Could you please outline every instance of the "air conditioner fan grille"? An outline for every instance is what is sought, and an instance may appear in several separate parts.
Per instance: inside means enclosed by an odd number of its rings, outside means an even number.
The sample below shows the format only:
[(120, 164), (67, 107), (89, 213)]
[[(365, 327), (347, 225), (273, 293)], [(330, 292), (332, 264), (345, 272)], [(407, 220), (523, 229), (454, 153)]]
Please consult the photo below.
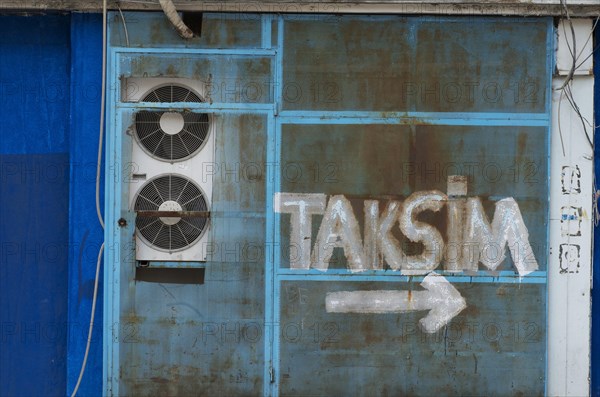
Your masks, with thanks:
[(174, 133), (165, 130), (170, 127), (161, 121), (164, 117), (173, 115), (174, 112), (156, 111), (141, 111), (135, 114), (136, 135), (137, 140), (142, 147), (152, 156), (160, 159), (174, 161), (185, 159), (193, 155), (201, 149), (206, 141), (209, 133), (210, 122), (208, 114), (186, 111), (175, 113), (181, 116), (182, 125), (180, 131), (178, 127), (174, 127), (178, 130)]
[[(183, 211), (198, 211), (207, 212), (209, 209), (205, 194), (195, 183), (185, 177), (169, 174), (151, 180), (141, 189), (136, 198), (134, 206), (134, 211), (161, 211), (165, 203), (173, 203)], [(151, 245), (160, 249), (170, 251), (175, 251), (187, 248), (200, 239), (208, 225), (208, 217), (195, 217), (167, 218), (155, 216), (138, 216), (136, 218), (136, 232)]]
[(186, 87), (174, 84), (169, 84), (156, 88), (145, 96), (142, 101), (145, 102), (203, 102), (199, 96)]

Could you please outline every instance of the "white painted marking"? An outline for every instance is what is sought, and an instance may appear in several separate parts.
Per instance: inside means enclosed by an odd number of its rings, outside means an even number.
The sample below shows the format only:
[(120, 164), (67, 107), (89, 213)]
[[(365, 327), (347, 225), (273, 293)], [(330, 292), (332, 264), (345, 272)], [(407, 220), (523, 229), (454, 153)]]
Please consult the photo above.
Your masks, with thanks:
[(312, 215), (324, 213), (325, 208), (326, 198), (325, 194), (276, 193), (274, 201), (275, 211), (282, 213), (287, 213), (291, 214), (290, 249), (290, 268), (295, 269), (310, 269), (312, 219)]
[[(364, 203), (364, 243), (361, 237), (358, 222), (348, 199), (342, 195), (332, 196), (326, 206), (327, 197), (323, 194), (276, 193), (274, 199), (275, 212), (291, 214), (290, 226), (290, 268), (295, 269), (315, 268), (324, 271), (328, 269), (334, 248), (342, 248), (350, 271), (361, 271), (372, 269), (384, 269), (386, 264), (393, 270), (399, 270), (404, 274), (426, 274), (437, 268), (445, 255), (444, 269), (451, 271), (477, 271), (480, 262), (490, 270), (495, 271), (505, 259), (505, 251), (508, 244), (515, 268), (521, 277), (539, 268), (529, 241), (529, 234), (518, 205), (513, 198), (505, 198), (495, 203), (496, 208), (491, 224), (478, 197), (470, 198), (455, 195), (466, 192), (466, 177), (452, 176), (448, 179), (448, 190), (456, 194), (450, 196), (438, 191), (421, 191), (412, 194), (403, 202), (389, 200), (383, 214), (379, 216), (379, 201), (367, 199)], [(448, 205), (447, 245), (436, 227), (417, 220), (418, 213), (428, 210), (439, 211), (444, 205)], [(425, 247), (419, 255), (406, 256), (392, 230), (397, 225), (404, 236), (413, 242), (420, 242)], [(319, 228), (315, 245), (312, 250), (312, 215), (324, 214)]]
[(538, 269), (538, 265), (529, 242), (529, 235), (517, 203), (513, 198), (502, 199), (495, 204), (495, 211), (491, 225), (486, 217), (480, 198), (469, 198), (467, 202), (466, 217), (466, 231), (465, 236), (467, 244), (474, 247), (472, 254), (468, 259), (472, 262), (470, 268), (476, 268), (479, 261), (492, 271), (500, 265), (505, 258), (505, 250), (508, 243), (514, 265), (521, 277)]
[(414, 311), (429, 310), (428, 315), (419, 321), (424, 333), (435, 333), (462, 311), (467, 306), (465, 300), (456, 289), (442, 276), (433, 272), (426, 276), (421, 284), (425, 291), (398, 291), (392, 290), (370, 291), (351, 291), (331, 292), (326, 294), (326, 311), (330, 313), (369, 313), (373, 314), (382, 313), (404, 313)]
[(444, 246), (444, 241), (439, 231), (434, 227), (428, 224), (416, 220), (417, 214), (425, 210), (438, 211), (442, 208), (448, 197), (444, 193), (437, 191), (414, 192), (405, 200), (400, 217), (400, 228), (403, 234), (410, 240), (414, 242), (421, 242), (424, 246), (422, 254), (407, 256), (406, 270), (415, 271), (421, 271), (425, 273), (435, 269), (439, 264), (441, 260)]
[[(402, 204), (397, 201), (389, 201), (381, 217), (379, 217), (378, 201), (371, 201), (369, 216), (366, 217), (365, 226), (365, 250), (368, 260), (373, 264), (377, 264), (375, 268), (383, 269), (383, 259), (394, 270), (400, 270), (402, 265), (406, 263), (406, 256), (402, 250), (400, 244), (392, 234), (392, 229), (397, 223), (401, 212)], [(370, 241), (371, 238), (376, 238), (375, 242)], [(365, 212), (367, 211), (365, 206)]]
[(321, 270), (327, 270), (334, 248), (338, 247), (343, 248), (345, 254), (348, 262), (348, 268), (352, 271), (362, 271), (367, 269), (366, 261), (363, 249), (362, 241), (360, 235), (358, 222), (352, 210), (350, 202), (343, 195), (338, 195), (330, 198), (319, 229), (315, 246), (312, 257), (312, 264), (314, 268)]

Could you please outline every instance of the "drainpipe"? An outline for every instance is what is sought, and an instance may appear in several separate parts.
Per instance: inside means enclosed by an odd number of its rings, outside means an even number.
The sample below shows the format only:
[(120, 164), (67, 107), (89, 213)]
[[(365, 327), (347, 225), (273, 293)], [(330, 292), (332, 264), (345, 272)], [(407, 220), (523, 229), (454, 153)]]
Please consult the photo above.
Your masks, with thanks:
[(185, 39), (191, 39), (194, 35), (190, 28), (185, 25), (185, 24), (178, 14), (174, 4), (172, 0), (159, 0), (159, 2), (163, 11), (169, 20), (175, 28), (180, 36)]

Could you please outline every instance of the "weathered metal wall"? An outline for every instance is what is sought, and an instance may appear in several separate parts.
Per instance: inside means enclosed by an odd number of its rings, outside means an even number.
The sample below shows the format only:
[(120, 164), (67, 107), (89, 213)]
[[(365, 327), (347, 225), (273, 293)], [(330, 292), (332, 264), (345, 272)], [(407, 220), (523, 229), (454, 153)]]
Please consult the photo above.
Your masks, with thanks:
[[(118, 13), (110, 17), (110, 94), (109, 99), (107, 213), (106, 303), (105, 368), (106, 393), (114, 395), (196, 394), (275, 395), (436, 395), (543, 395), (546, 377), (546, 273), (548, 252), (549, 100), (552, 60), (552, 24), (550, 19), (524, 19), (204, 14), (202, 37), (183, 43), (160, 15), (126, 13), (129, 46)], [(141, 277), (132, 253), (135, 214), (128, 208), (132, 141), (129, 133), (135, 111), (150, 107), (212, 112), (216, 123), (216, 155), (209, 177), (213, 178), (212, 248), (201, 278), (186, 281), (176, 263), (151, 279)], [(209, 87), (206, 103), (157, 104), (124, 102), (118, 93), (128, 77), (172, 77), (202, 80)]]
[[(130, 49), (116, 46), (124, 43), (119, 19), (111, 20), (113, 77), (170, 77), (189, 78), (214, 83), (204, 102), (185, 106), (199, 112), (198, 106), (220, 110), (212, 115), (216, 127), (215, 156), (210, 168), (213, 173), (200, 172), (201, 178), (213, 178), (210, 234), (212, 242), (202, 276), (192, 280), (181, 273), (176, 264), (165, 270), (149, 268), (146, 273), (160, 272), (153, 282), (143, 279), (127, 251), (122, 249), (117, 274), (110, 275), (122, 286), (109, 294), (113, 311), (114, 324), (118, 325), (118, 351), (113, 344), (107, 348), (114, 356), (108, 367), (109, 386), (113, 393), (128, 395), (256, 395), (262, 392), (264, 367), (265, 269), (263, 260), (249, 259), (247, 247), (265, 247), (266, 177), (260, 172), (265, 161), (272, 95), (240, 90), (240, 85), (250, 81), (265, 82), (270, 80), (273, 70), (272, 51), (261, 50), (263, 29), (260, 16), (240, 21), (239, 17), (205, 16), (202, 37), (176, 49), (171, 47), (182, 43), (162, 18), (151, 15), (126, 14), (131, 48), (141, 47), (138, 53), (129, 53)], [(123, 141), (109, 143), (108, 152), (117, 151), (126, 164), (133, 142), (121, 133), (131, 126), (134, 112), (142, 105), (135, 103), (119, 103), (120, 99), (115, 94), (117, 123), (112, 125), (113, 137)], [(132, 220), (133, 214), (112, 196), (108, 211)], [(131, 237), (133, 221), (118, 232)], [(252, 95), (253, 103), (248, 105), (246, 95)], [(184, 279), (183, 285), (172, 278)]]
[[(306, 19), (283, 22), (283, 82), (311, 88), (298, 100), (284, 102), (278, 135), (282, 166), (279, 191), (286, 193), (281, 212), (296, 214), (300, 220), (281, 214), (281, 244), (312, 251), (309, 261), (296, 252), (275, 265), (275, 323), (280, 325), (279, 344), (273, 348), (279, 381), (273, 389), (283, 395), (405, 394), (410, 395), (540, 395), (544, 394), (546, 330), (546, 273), (548, 226), (549, 99), (551, 32), (548, 19), (516, 24), (509, 20), (370, 17)], [(463, 248), (474, 237), (455, 240), (457, 228), (468, 227), (468, 220), (461, 226), (451, 223), (452, 175), (466, 176), (466, 197), (480, 197), (489, 220), (498, 215), (500, 199), (514, 198), (529, 232), (510, 245), (532, 245), (533, 254), (526, 257), (535, 272), (520, 279), (515, 251), (490, 273), (481, 264), (470, 271), (451, 272), (457, 259), (450, 249)], [(427, 330), (422, 322), (427, 278), (400, 276), (423, 268), (419, 258), (429, 250), (438, 257), (424, 274), (433, 270), (445, 276), (467, 304), (448, 324), (438, 316), (439, 328)], [(376, 210), (375, 221), (385, 223), (392, 205), (405, 208), (416, 192), (432, 193), (448, 193), (448, 204), (418, 215), (415, 220), (430, 223), (440, 233), (444, 243), (430, 243), (435, 231), (430, 229), (408, 239), (411, 225), (402, 211), (390, 229), (373, 228), (369, 211)], [(312, 230), (300, 237), (313, 243), (312, 247), (294, 239), (294, 230), (309, 218), (299, 214), (299, 202), (318, 202), (318, 193), (328, 197), (327, 208), (312, 207)], [(384, 246), (395, 241), (407, 256), (396, 257)], [(376, 230), (375, 253), (368, 251), (369, 230)], [(354, 239), (365, 252), (366, 264), (353, 249)], [(318, 256), (332, 255), (328, 266), (318, 260)], [(505, 222), (520, 222), (514, 212)], [(351, 207), (343, 208), (345, 197)], [(379, 230), (390, 230), (390, 237)]]

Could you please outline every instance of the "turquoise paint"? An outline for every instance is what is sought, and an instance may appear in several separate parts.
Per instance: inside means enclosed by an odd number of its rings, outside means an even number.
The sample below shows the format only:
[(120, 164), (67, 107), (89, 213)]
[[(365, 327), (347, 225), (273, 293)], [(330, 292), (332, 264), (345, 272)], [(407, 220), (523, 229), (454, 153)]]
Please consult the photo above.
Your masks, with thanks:
[[(249, 236), (266, 244), (268, 254), (256, 268), (256, 263), (240, 261), (236, 258), (217, 263), (207, 263), (205, 284), (201, 287), (188, 286), (175, 290), (170, 286), (165, 286), (162, 290), (147, 284), (132, 282), (134, 264), (124, 260), (127, 249), (118, 244), (129, 238), (134, 230), (129, 226), (117, 231), (114, 224), (107, 229), (107, 238), (117, 249), (106, 255), (107, 282), (114, 286), (106, 298), (106, 306), (112, 308), (105, 320), (105, 324), (122, 323), (126, 318), (140, 337), (136, 344), (125, 344), (117, 337), (107, 336), (105, 340), (107, 364), (105, 368), (105, 391), (115, 393), (169, 393), (164, 387), (172, 387), (171, 393), (184, 393), (196, 382), (202, 382), (195, 390), (208, 393), (247, 390), (261, 390), (264, 395), (289, 394), (293, 388), (311, 390), (326, 394), (346, 393), (344, 387), (349, 384), (353, 393), (365, 393), (374, 387), (374, 379), (389, 379), (391, 388), (402, 393), (413, 394), (417, 391), (435, 393), (436, 387), (459, 393), (458, 385), (467, 382), (451, 383), (450, 378), (442, 378), (428, 386), (418, 385), (418, 379), (411, 371), (405, 374), (402, 388), (397, 389), (392, 378), (371, 372), (344, 374), (336, 374), (337, 383), (320, 380), (317, 373), (311, 373), (320, 358), (316, 354), (320, 350), (313, 345), (294, 346), (290, 343), (305, 343), (304, 339), (293, 342), (286, 333), (290, 330), (290, 324), (296, 324), (297, 313), (291, 312), (290, 289), (314, 288), (316, 297), (325, 292), (329, 286), (337, 290), (351, 284), (353, 289), (367, 286), (406, 289), (421, 281), (422, 277), (411, 277), (385, 272), (369, 272), (349, 275), (344, 269), (334, 269), (326, 273), (313, 272), (293, 272), (282, 267), (282, 261), (277, 248), (285, 238), (281, 236), (280, 225), (286, 218), (273, 212), (273, 194), (289, 187), (289, 181), (282, 181), (282, 167), (275, 167), (274, 178), (268, 178), (264, 183), (265, 197), (254, 202), (261, 204), (260, 209), (253, 209), (252, 226), (247, 225), (242, 227), (237, 216), (215, 227), (217, 233), (226, 241), (245, 241)], [(126, 129), (133, 113), (143, 107), (161, 108), (172, 107), (208, 111), (222, 118), (224, 131), (230, 131), (226, 126), (242, 126), (234, 120), (247, 114), (265, 121), (256, 123), (261, 141), (260, 145), (240, 146), (240, 136), (226, 132), (228, 148), (242, 147), (246, 150), (228, 149), (222, 153), (229, 161), (265, 149), (258, 161), (281, 166), (286, 161), (282, 157), (284, 141), (284, 129), (288, 126), (331, 126), (371, 124), (405, 125), (413, 133), (423, 134), (427, 131), (423, 126), (431, 129), (433, 137), (438, 130), (427, 125), (448, 126), (448, 131), (455, 131), (457, 126), (467, 126), (474, 132), (476, 127), (493, 127), (495, 132), (488, 137), (485, 130), (481, 128), (481, 140), (496, 137), (503, 128), (511, 134), (515, 127), (527, 127), (532, 130), (536, 127), (543, 132), (548, 133), (551, 120), (547, 106), (500, 106), (496, 108), (491, 104), (475, 109), (465, 109), (451, 108), (438, 111), (429, 108), (395, 109), (385, 113), (378, 111), (387, 109), (367, 109), (357, 106), (360, 111), (345, 107), (331, 109), (327, 106), (315, 109), (311, 103), (305, 107), (296, 104), (290, 107), (289, 92), (284, 91), (286, 80), (290, 77), (284, 73), (294, 49), (288, 50), (284, 31), (289, 26), (305, 23), (322, 29), (332, 20), (357, 21), (364, 23), (391, 21), (411, 26), (410, 48), (421, 56), (428, 55), (423, 51), (419, 51), (419, 38), (440, 30), (440, 26), (447, 24), (452, 37), (462, 31), (472, 32), (480, 31), (491, 22), (500, 32), (497, 40), (494, 35), (487, 36), (487, 44), (515, 40), (520, 36), (518, 32), (530, 29), (538, 34), (540, 25), (545, 35), (550, 29), (551, 21), (547, 19), (531, 19), (518, 26), (517, 33), (511, 33), (510, 27), (523, 20), (507, 18), (434, 18), (339, 16), (260, 16), (256, 21), (256, 27), (243, 27), (260, 33), (252, 37), (252, 45), (241, 44), (238, 48), (229, 44), (217, 48), (195, 44), (202, 48), (198, 50), (192, 45), (182, 44), (178, 38), (167, 32), (168, 26), (158, 21), (153, 30), (166, 34), (155, 39), (156, 48), (150, 48), (148, 43), (152, 43), (147, 26), (132, 25), (134, 41), (133, 49), (124, 47), (118, 19), (113, 18), (111, 34), (114, 40), (111, 52), (110, 73), (112, 86), (117, 88), (110, 95), (109, 120), (114, 120), (107, 150), (109, 163), (126, 161), (130, 148), (122, 145), (126, 142), (118, 132)], [(143, 59), (151, 76), (161, 76), (194, 77), (194, 60), (202, 56), (209, 58), (217, 65), (226, 57), (233, 59), (265, 58), (270, 61), (268, 79), (272, 79), (274, 93), (270, 100), (259, 104), (234, 101), (216, 101), (210, 104), (190, 104), (120, 103), (113, 93), (119, 91), (118, 76), (134, 73), (142, 74), (145, 69), (132, 64)], [(467, 319), (489, 321), (492, 313), (502, 313), (501, 321), (511, 321), (510, 310), (506, 310), (507, 302), (490, 300), (503, 288), (518, 297), (526, 304), (538, 303), (542, 309), (535, 311), (536, 317), (545, 319), (545, 300), (540, 300), (540, 296), (545, 296), (545, 257), (539, 259), (543, 269), (519, 279), (512, 271), (502, 270), (498, 275), (481, 272), (471, 277), (444, 273), (450, 281), (459, 285), (458, 289), (469, 298), (472, 306), (477, 307), (481, 300), (491, 304), (482, 315)], [(537, 376), (544, 373), (543, 363), (536, 361), (539, 355), (543, 356), (545, 331), (543, 327), (534, 329), (537, 338), (533, 344), (522, 346), (523, 340), (516, 339), (514, 349), (526, 348), (518, 355), (521, 360), (529, 358), (534, 376), (524, 371), (514, 376), (518, 391), (534, 392), (543, 388), (543, 376), (540, 382)], [(109, 182), (107, 186), (107, 215), (114, 220), (121, 216), (128, 219), (128, 225), (133, 225), (133, 214), (127, 210), (127, 193), (122, 184)], [(256, 347), (262, 352), (256, 356), (256, 350), (246, 350), (247, 346), (240, 345), (237, 351), (230, 351), (229, 341), (236, 340), (237, 326), (241, 329), (257, 322), (261, 323), (261, 340)], [(249, 213), (237, 207), (241, 202), (234, 198), (244, 194), (245, 188), (241, 186), (229, 186), (228, 193), (217, 193), (215, 204), (217, 211), (232, 211), (241, 215)], [(146, 363), (139, 358), (148, 353), (164, 366), (177, 372), (178, 379), (185, 379), (178, 384), (174, 381), (170, 386), (160, 386), (169, 382), (139, 381), (154, 373), (159, 380), (169, 379), (161, 370), (148, 372)], [(191, 355), (204, 351), (210, 355), (211, 366), (205, 366), (206, 360), (194, 360), (192, 365), (182, 351), (192, 339), (191, 329), (201, 333), (200, 338), (203, 343), (201, 350), (187, 350)], [(339, 354), (357, 354), (363, 350), (387, 363), (388, 358), (382, 358), (386, 348), (378, 342), (362, 344), (354, 340), (354, 350), (340, 348)], [(472, 384), (476, 391), (495, 393), (509, 392), (501, 382), (484, 383), (491, 379), (488, 371), (483, 378)], [(549, 48), (545, 39), (544, 44), (529, 51), (522, 46), (516, 47), (535, 68), (540, 68), (533, 54), (542, 53), (547, 61)], [(170, 300), (170, 296), (177, 296), (178, 302), (171, 302), (173, 313), (193, 307), (193, 312), (170, 316), (171, 326), (160, 327), (158, 321), (168, 317), (162, 305)], [(475, 352), (480, 355), (483, 367), (488, 368), (493, 358), (486, 340), (477, 342)], [(430, 355), (443, 357), (439, 344), (431, 347), (415, 345), (415, 355), (424, 359)], [(304, 314), (314, 319), (319, 319), (321, 326), (329, 327), (330, 321), (319, 314), (320, 300), (311, 301), (313, 310)], [(254, 291), (257, 284), (262, 286), (261, 293), (240, 305), (234, 298), (239, 291)], [(169, 331), (182, 334), (178, 341), (170, 344), (169, 355), (159, 353), (154, 344), (172, 340)], [(244, 67), (238, 66), (220, 70), (221, 78), (228, 77), (238, 79), (244, 76)], [(526, 223), (543, 222), (545, 211), (543, 207), (527, 213)], [(463, 368), (472, 358), (466, 349), (455, 354), (460, 358), (456, 368)], [(468, 40), (471, 57), (476, 57), (479, 51), (491, 57), (496, 56)], [(495, 189), (489, 199), (495, 199), (513, 195), (513, 191)], [(229, 379), (239, 379), (237, 386), (227, 382), (226, 374), (234, 368), (243, 369), (241, 374), (231, 375)], [(524, 188), (523, 197), (527, 197), (529, 193), (541, 194), (548, 189), (541, 187)], [(271, 20), (277, 20), (277, 46), (272, 45)], [(156, 19), (149, 14), (141, 14), (137, 20), (149, 25)], [(385, 321), (378, 323), (391, 332), (394, 322), (391, 318), (385, 316)], [(334, 345), (322, 349), (325, 360), (337, 351)], [(355, 319), (361, 328), (369, 326), (369, 318)], [(540, 69), (545, 71), (544, 85), (550, 80), (550, 74), (544, 62)], [(178, 58), (178, 73), (174, 72), (167, 67)], [(224, 352), (228, 352), (234, 363), (221, 361)], [(113, 167), (106, 169), (111, 181), (117, 174)], [(248, 364), (237, 368), (235, 361), (243, 357)], [(410, 322), (420, 318), (412, 314), (400, 320)], [(503, 365), (510, 362), (510, 355), (500, 355)], [(328, 42), (320, 38), (314, 41), (315, 48)], [(307, 367), (291, 373), (287, 370), (298, 365)], [(152, 333), (162, 336), (159, 342), (149, 339)], [(524, 312), (515, 315), (515, 321), (524, 321)], [(196, 375), (193, 379), (187, 378), (182, 368)], [(347, 325), (347, 319), (337, 316), (338, 324)], [(124, 362), (138, 364), (138, 367), (124, 368)], [(459, 317), (453, 325), (466, 321), (464, 317)], [(544, 231), (538, 231), (536, 236), (542, 238), (543, 245)], [(196, 321), (192, 327), (185, 326), (186, 321)], [(211, 368), (219, 368), (219, 374), (211, 374)], [(484, 185), (477, 185), (477, 189), (486, 192)], [(213, 310), (214, 306), (221, 309), (217, 316)], [(399, 365), (396, 370), (412, 371)], [(216, 351), (213, 342), (222, 343)], [(315, 353), (314, 360), (304, 354)], [(417, 360), (410, 365), (425, 365)], [(443, 46), (444, 40), (440, 39), (436, 46)], [(420, 367), (423, 372), (436, 369)], [(217, 14), (209, 16), (214, 20), (219, 20)], [(295, 357), (297, 361), (292, 364), (289, 357)], [(233, 19), (226, 17), (225, 25)], [(249, 379), (254, 379), (251, 386), (247, 383)], [(255, 274), (256, 269), (261, 269), (261, 274)], [(287, 45), (300, 45), (289, 41)], [(527, 151), (519, 155), (530, 156)], [(261, 217), (260, 212), (264, 208), (265, 214)], [(512, 137), (503, 144), (514, 141)], [(351, 338), (361, 334), (346, 335)], [(124, 370), (126, 374), (117, 381)], [(473, 146), (485, 149), (485, 145)], [(529, 150), (526, 139), (524, 147)], [(352, 283), (343, 283), (351, 278)], [(128, 374), (136, 374), (131, 379)], [(449, 143), (457, 144), (446, 138)], [(389, 46), (394, 43), (382, 43)], [(489, 70), (498, 70), (496, 66)], [(131, 18), (127, 12), (126, 19)], [(544, 99), (548, 98), (546, 90)], [(220, 287), (214, 290), (213, 285)], [(154, 330), (149, 334), (148, 329)]]

